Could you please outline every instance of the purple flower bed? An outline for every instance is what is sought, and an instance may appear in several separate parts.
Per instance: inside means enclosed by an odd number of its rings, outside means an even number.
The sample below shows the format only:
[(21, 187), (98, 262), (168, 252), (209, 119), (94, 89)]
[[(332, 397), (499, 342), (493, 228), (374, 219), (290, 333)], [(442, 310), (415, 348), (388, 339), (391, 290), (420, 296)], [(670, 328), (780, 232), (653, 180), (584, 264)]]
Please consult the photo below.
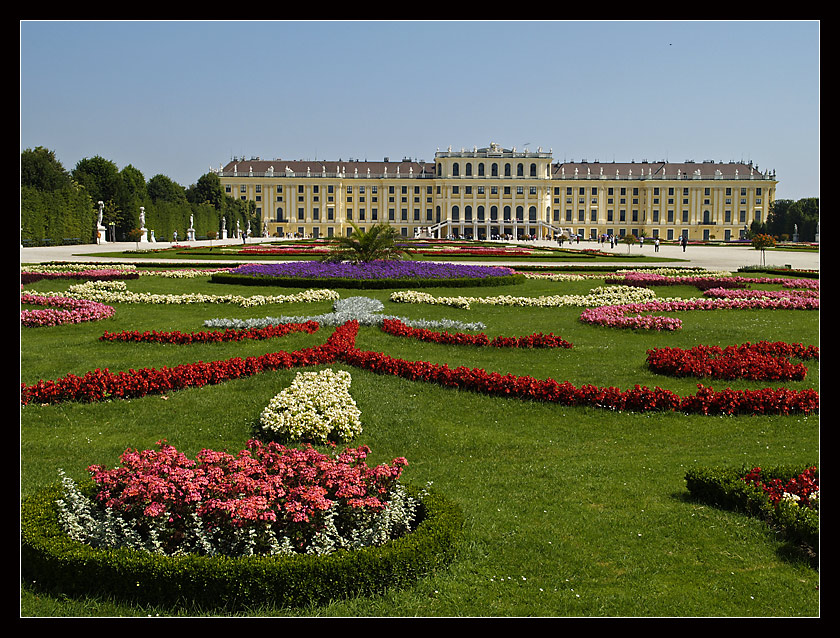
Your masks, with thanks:
[(494, 277), (508, 277), (514, 274), (513, 270), (505, 267), (464, 265), (442, 263), (393, 260), (395, 261), (375, 261), (358, 264), (309, 261), (269, 264), (245, 264), (231, 271), (234, 275), (246, 275), (258, 277), (287, 277), (321, 279), (365, 279), (369, 280), (388, 279), (482, 279)]

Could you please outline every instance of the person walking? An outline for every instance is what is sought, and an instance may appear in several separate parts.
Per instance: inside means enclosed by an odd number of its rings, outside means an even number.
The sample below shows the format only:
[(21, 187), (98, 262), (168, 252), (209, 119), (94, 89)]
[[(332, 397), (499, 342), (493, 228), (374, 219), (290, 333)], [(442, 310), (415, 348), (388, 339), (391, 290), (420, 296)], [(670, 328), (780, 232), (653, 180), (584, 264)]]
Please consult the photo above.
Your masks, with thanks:
[(655, 252), (658, 252), (660, 243), (658, 238), (655, 238), (654, 244), (655, 250)]

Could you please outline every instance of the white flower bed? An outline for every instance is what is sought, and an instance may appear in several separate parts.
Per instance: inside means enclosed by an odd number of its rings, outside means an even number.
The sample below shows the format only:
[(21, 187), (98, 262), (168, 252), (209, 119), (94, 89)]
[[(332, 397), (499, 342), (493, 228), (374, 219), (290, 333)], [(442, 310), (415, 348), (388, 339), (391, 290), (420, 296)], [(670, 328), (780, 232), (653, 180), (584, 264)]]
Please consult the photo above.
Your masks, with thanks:
[(132, 264), (67, 263), (65, 264), (36, 264), (20, 265), (21, 272), (38, 273), (50, 273), (79, 272), (99, 270), (120, 271), (125, 271), (132, 272), (136, 271), (136, 265)]
[(415, 291), (401, 291), (392, 293), (390, 297), (391, 301), (406, 303), (422, 303), (451, 306), (468, 310), (474, 304), (527, 307), (559, 307), (566, 306), (595, 307), (607, 305), (647, 302), (655, 298), (655, 293), (649, 289), (630, 286), (602, 286), (593, 289), (588, 295), (555, 295), (535, 297), (517, 297), (506, 295), (491, 297), (436, 297), (428, 293)]
[(62, 296), (106, 303), (190, 304), (195, 303), (231, 303), (246, 307), (269, 304), (325, 301), (335, 300), (340, 297), (337, 292), (327, 289), (313, 289), (290, 295), (277, 295), (271, 296), (257, 295), (248, 297), (237, 295), (208, 295), (199, 293), (179, 295), (169, 295), (129, 292), (124, 281), (90, 281), (70, 286), (67, 292), (57, 293), (41, 293), (45, 296)]
[(261, 414), (260, 423), (262, 428), (273, 435), (288, 436), (295, 440), (314, 440), (324, 443), (330, 440), (348, 441), (361, 433), (360, 411), (350, 393), (351, 377), (348, 372), (327, 369), (319, 372), (299, 372), (291, 385), (272, 398)]

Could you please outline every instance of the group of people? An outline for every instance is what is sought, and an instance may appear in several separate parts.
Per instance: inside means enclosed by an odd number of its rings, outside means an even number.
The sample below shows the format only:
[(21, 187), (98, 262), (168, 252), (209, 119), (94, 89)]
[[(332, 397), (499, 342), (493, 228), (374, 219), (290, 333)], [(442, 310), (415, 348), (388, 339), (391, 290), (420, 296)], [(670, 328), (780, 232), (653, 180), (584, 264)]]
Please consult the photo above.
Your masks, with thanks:
[[(615, 236), (610, 234), (602, 234), (597, 237), (599, 245), (609, 243), (611, 249), (621, 241), (621, 238)], [(682, 248), (683, 252), (685, 252), (687, 244), (687, 237), (683, 235), (678, 238), (678, 243)], [(653, 242), (655, 252), (659, 252), (660, 242), (659, 237), (654, 237)], [(643, 236), (638, 239), (640, 248), (643, 248), (645, 243), (645, 237)], [(563, 239), (561, 235), (558, 241), (562, 247)]]

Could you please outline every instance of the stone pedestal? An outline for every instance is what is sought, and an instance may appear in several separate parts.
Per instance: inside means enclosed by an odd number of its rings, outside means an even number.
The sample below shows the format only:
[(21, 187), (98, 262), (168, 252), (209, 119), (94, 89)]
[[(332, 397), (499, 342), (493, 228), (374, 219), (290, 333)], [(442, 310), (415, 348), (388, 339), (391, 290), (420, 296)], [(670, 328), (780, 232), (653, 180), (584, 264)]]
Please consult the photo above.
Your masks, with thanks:
[(141, 228), (140, 231), (141, 232), (140, 239), (140, 243), (147, 243), (149, 242), (148, 235), (148, 230), (145, 228)]
[(195, 229), (190, 227), (187, 231), (187, 240), (190, 241), (195, 241)]
[(97, 244), (104, 244), (108, 243), (107, 238), (107, 229), (102, 225), (97, 226)]

